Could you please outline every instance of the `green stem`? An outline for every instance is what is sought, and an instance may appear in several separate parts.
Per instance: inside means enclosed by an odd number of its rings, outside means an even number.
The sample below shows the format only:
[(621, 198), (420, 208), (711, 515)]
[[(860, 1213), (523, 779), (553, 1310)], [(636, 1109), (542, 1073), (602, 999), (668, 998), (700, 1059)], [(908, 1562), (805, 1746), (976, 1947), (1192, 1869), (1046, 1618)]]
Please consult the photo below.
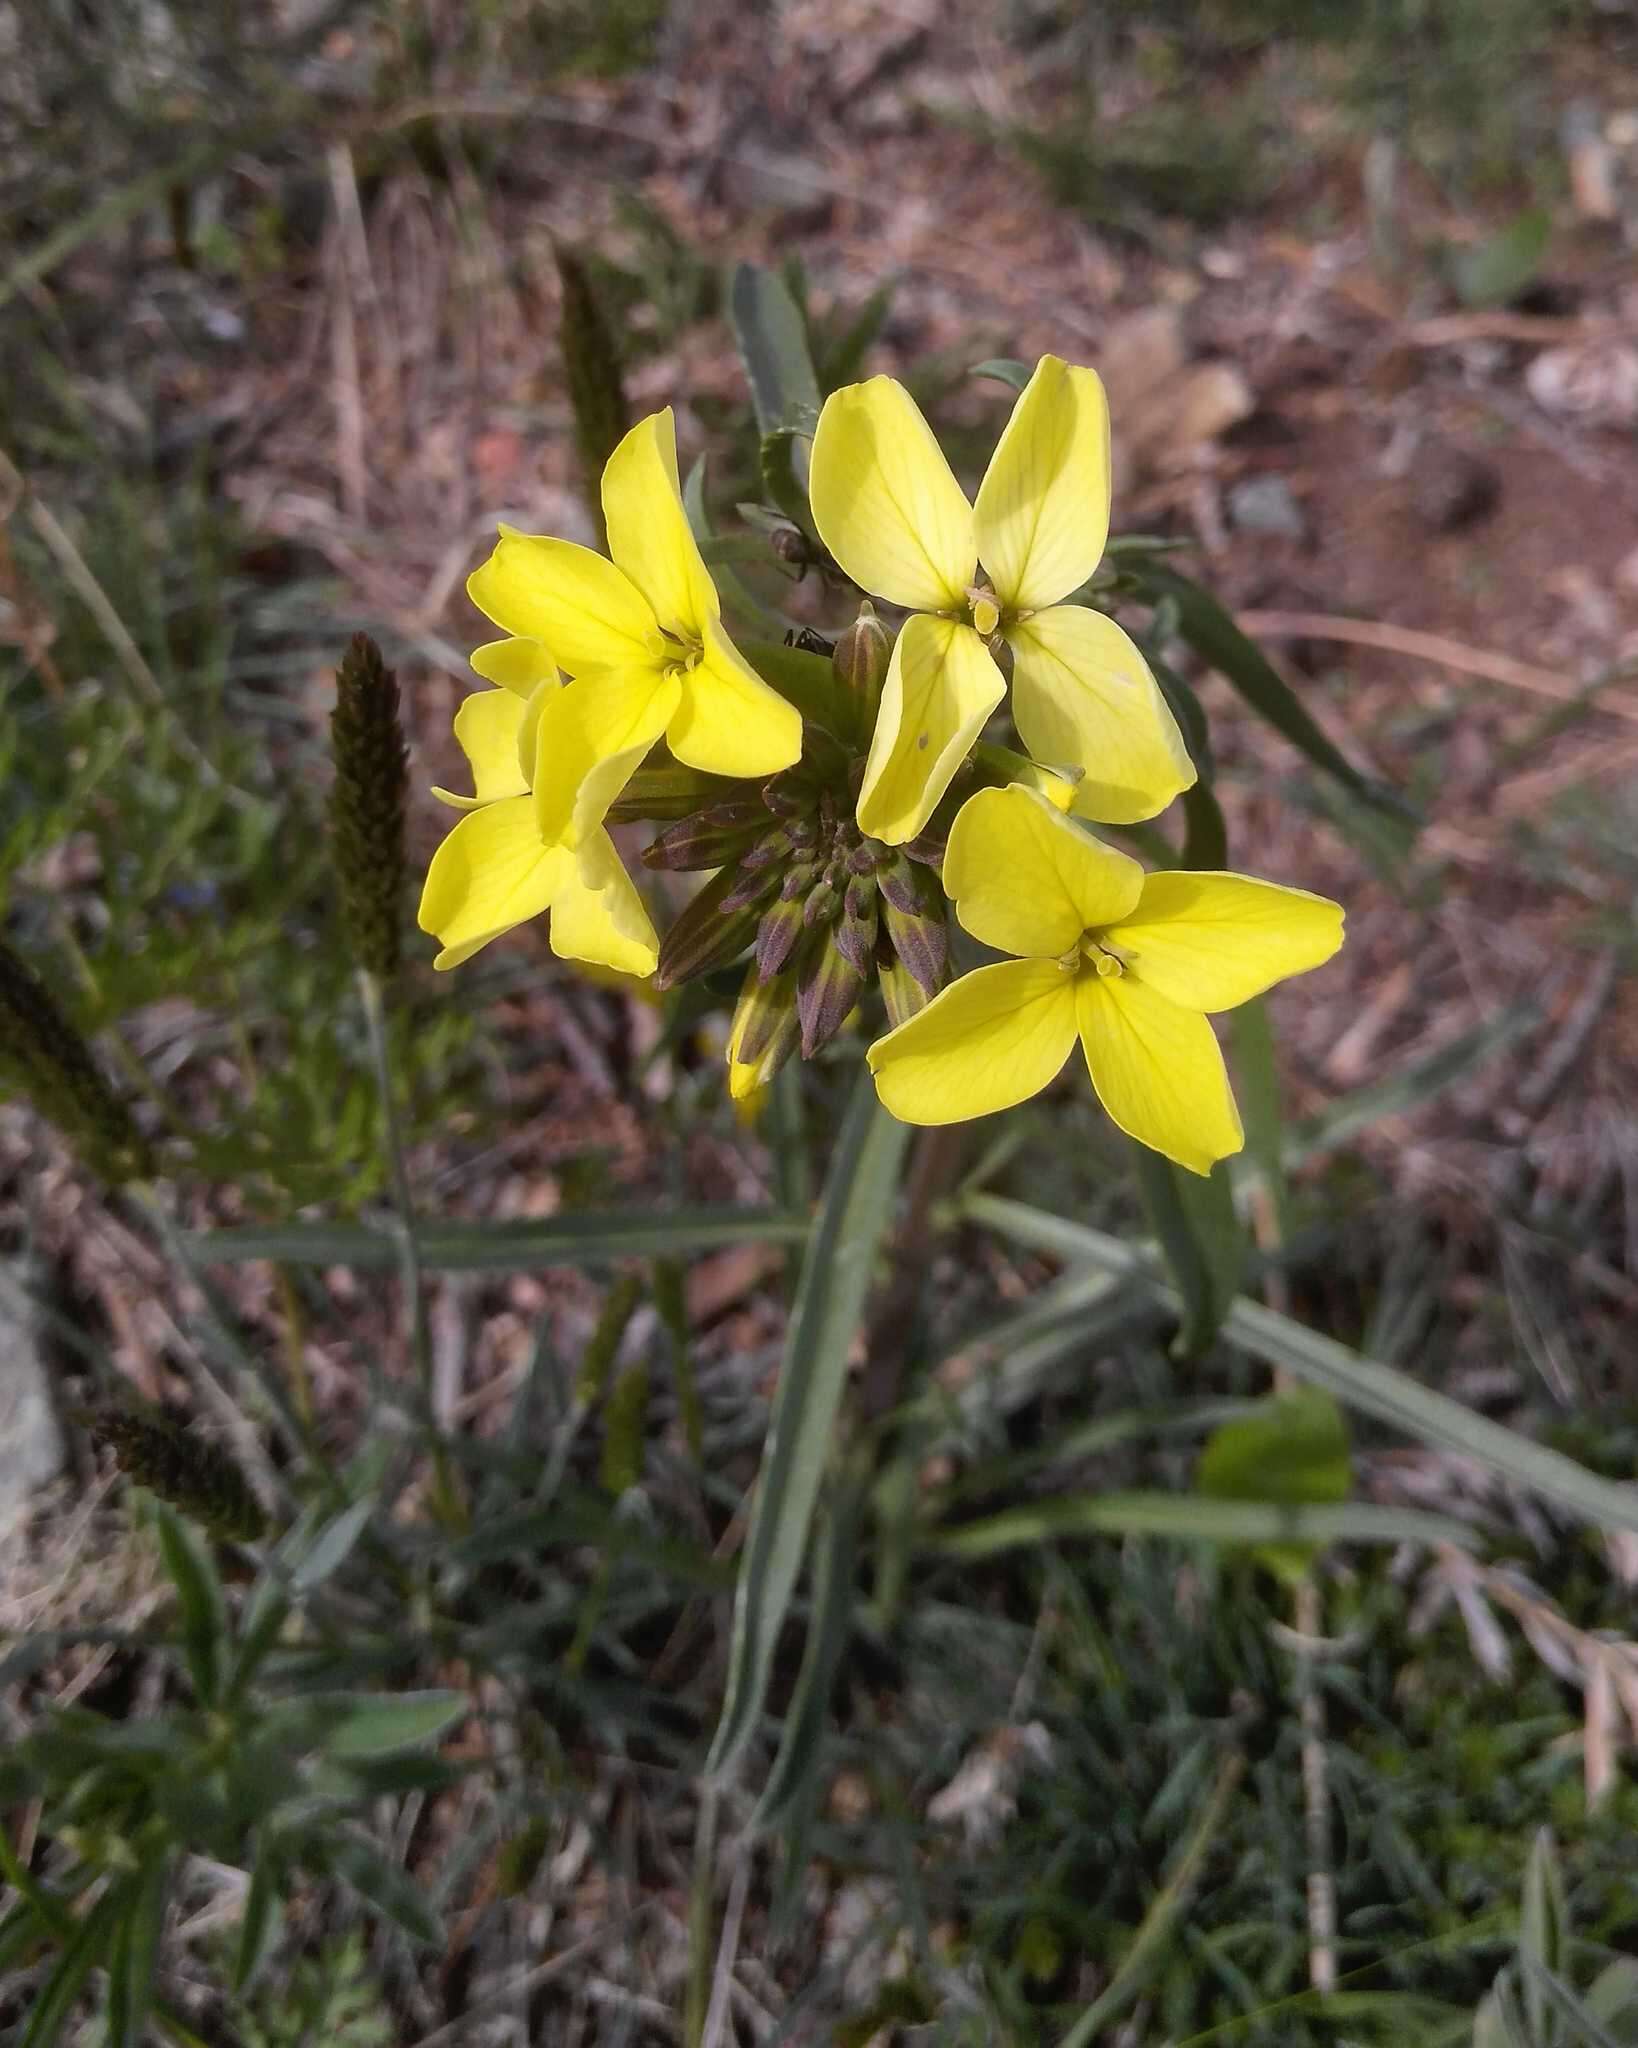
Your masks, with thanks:
[(436, 1499), (441, 1516), (453, 1524), (464, 1519), (457, 1482), (437, 1422), (434, 1405), (434, 1369), (415, 1211), (393, 1081), (384, 992), (380, 980), (367, 969), (359, 969), (358, 979), (381, 1110), (383, 1146), (400, 1239), (400, 1274), (422, 1422), (428, 1436), (436, 1477)]

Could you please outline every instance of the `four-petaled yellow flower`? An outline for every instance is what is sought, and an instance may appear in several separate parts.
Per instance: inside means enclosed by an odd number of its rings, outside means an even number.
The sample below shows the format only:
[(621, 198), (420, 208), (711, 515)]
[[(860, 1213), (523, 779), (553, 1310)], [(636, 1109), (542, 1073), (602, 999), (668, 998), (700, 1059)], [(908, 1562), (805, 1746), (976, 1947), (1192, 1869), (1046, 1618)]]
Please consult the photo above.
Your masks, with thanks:
[(1111, 498), (1108, 410), (1096, 373), (1044, 355), (1016, 404), (971, 507), (914, 401), (901, 385), (884, 375), (836, 391), (824, 403), (812, 451), (809, 495), (818, 532), (842, 569), (863, 588), (913, 611), (895, 645), (857, 807), (860, 831), (894, 845), (919, 834), (1006, 688), (989, 644), (999, 632), (1012, 652), (1012, 718), (1035, 760), (1085, 771), (1073, 806), (1079, 815), (1121, 824), (1153, 817), (1197, 778), (1175, 721), (1138, 649), (1122, 629), (1104, 614), (1060, 601), (1089, 577), (1105, 550)]
[(1199, 1174), (1240, 1149), (1244, 1135), (1208, 1014), (1234, 1008), (1285, 977), (1322, 965), (1342, 944), (1342, 907), (1316, 895), (1232, 874), (1187, 872), (1145, 873), (1136, 861), (1092, 838), (1034, 791), (1017, 785), (978, 792), (962, 807), (951, 833), (942, 875), (961, 924), (982, 943), (1019, 957), (970, 972), (870, 1048), (868, 1058), (883, 1104), (904, 1122), (939, 1125), (1010, 1107), (1054, 1080), (1079, 1036), (1095, 1091), (1110, 1118), (1128, 1135)]
[[(439, 846), (428, 870), (419, 911), (419, 924), (443, 942), (434, 967), (452, 968), (518, 924), (551, 910), (550, 944), (557, 955), (645, 977), (657, 967), (658, 945), (647, 910), (604, 829), (596, 827), (574, 848), (548, 840), (542, 833), (530, 781), (538, 777), (550, 703), (567, 693), (548, 661), (549, 676), (531, 687), (486, 689), (467, 698), (455, 717), (454, 732), (473, 769), (475, 793), (471, 799), (435, 790), (441, 800), (467, 813)], [(519, 660), (512, 671), (523, 679), (532, 665)]]
[(544, 701), (533, 794), (542, 841), (575, 848), (598, 833), (610, 805), (662, 734), (677, 761), (733, 778), (773, 773), (796, 762), (802, 749), (801, 715), (748, 666), (720, 624), (720, 602), (689, 527), (679, 488), (672, 414), (668, 408), (639, 422), (620, 442), (603, 470), (602, 497), (612, 561), (576, 543), (506, 529), (489, 560), (467, 582), (473, 603), (513, 638), (478, 649), (472, 660), (477, 672), (508, 687), (530, 686), (555, 662), (574, 679)]

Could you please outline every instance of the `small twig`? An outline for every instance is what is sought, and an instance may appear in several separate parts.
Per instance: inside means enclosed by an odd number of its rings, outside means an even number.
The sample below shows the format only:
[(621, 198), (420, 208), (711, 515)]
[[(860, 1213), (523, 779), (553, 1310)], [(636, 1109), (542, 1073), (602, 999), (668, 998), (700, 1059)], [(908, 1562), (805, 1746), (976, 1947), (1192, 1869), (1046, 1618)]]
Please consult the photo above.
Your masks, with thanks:
[[(1561, 703), (1577, 703), (1587, 696), (1586, 689), (1557, 673), (1436, 634), (1370, 621), (1325, 614), (1256, 610), (1239, 613), (1236, 623), (1251, 637), (1310, 639), (1357, 645), (1422, 660), (1462, 673), (1477, 676)], [(1638, 695), (1604, 691), (1589, 701), (1589, 708), (1638, 724)]]
[(731, 1880), (717, 1954), (711, 1999), (701, 2037), (700, 2048), (720, 2048), (728, 2020), (734, 1971), (750, 1881), (752, 1860), (748, 1847), (742, 1842)]

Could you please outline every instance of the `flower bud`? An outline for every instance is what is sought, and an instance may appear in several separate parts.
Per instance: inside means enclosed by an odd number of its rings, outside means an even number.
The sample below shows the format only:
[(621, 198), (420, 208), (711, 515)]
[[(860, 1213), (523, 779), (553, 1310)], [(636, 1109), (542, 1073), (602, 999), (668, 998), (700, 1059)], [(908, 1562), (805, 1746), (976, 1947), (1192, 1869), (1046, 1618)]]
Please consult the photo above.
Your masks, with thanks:
[(888, 962), (878, 962), (878, 981), (886, 1012), (889, 1028), (896, 1028), (925, 1007), (930, 997), (901, 961), (895, 956)]
[(780, 900), (764, 910), (757, 928), (756, 949), (756, 969), (762, 980), (769, 980), (782, 969), (790, 957), (804, 928), (803, 911), (800, 903)]
[(847, 885), (843, 905), (843, 913), (835, 928), (834, 941), (838, 951), (867, 980), (873, 967), (879, 923), (878, 896), (873, 880), (856, 878)]
[(735, 958), (751, 941), (756, 929), (758, 912), (754, 905), (728, 905), (727, 898), (742, 879), (734, 868), (726, 868), (708, 882), (678, 916), (661, 943), (654, 985), (661, 992)]
[(856, 621), (839, 636), (831, 659), (844, 701), (851, 709), (856, 732), (865, 737), (873, 730), (891, 657), (892, 641), (869, 599), (862, 601)]
[(638, 768), (609, 808), (607, 818), (609, 823), (680, 821), (732, 797), (744, 785), (678, 764)]
[(886, 898), (884, 916), (885, 932), (897, 955), (929, 997), (943, 986), (948, 970), (948, 927), (944, 899), (937, 883), (926, 869), (911, 870), (915, 883), (917, 900), (913, 910), (902, 910), (890, 897)]
[(735, 1102), (745, 1102), (763, 1088), (797, 1048), (800, 1033), (794, 977), (782, 975), (763, 987), (753, 971), (748, 977), (735, 1012), (728, 1050), (730, 1095)]
[(797, 988), (797, 1009), (801, 1030), (802, 1057), (810, 1058), (837, 1034), (855, 1007), (866, 983), (863, 975), (838, 950), (832, 938), (828, 937), (810, 951), (799, 973)]
[(664, 829), (642, 852), (642, 862), (652, 870), (693, 871), (720, 867), (743, 859), (753, 844), (752, 835), (764, 827), (765, 818), (756, 806), (725, 804), (688, 816)]

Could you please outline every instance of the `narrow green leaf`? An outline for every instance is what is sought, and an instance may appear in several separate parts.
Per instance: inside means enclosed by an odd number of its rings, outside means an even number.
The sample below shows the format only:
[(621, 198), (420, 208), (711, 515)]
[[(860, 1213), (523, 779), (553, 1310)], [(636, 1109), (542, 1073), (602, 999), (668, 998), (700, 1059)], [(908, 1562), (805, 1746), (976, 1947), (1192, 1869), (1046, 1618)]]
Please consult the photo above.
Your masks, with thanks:
[(53, 1969), (37, 1993), (27, 2027), (17, 2040), (16, 2048), (49, 2048), (58, 2040), (92, 1968), (105, 1959), (115, 1939), (119, 1924), (134, 1905), (134, 1880), (112, 1886), (82, 1918), (62, 1949)]
[(256, 1835), (253, 1846), (254, 1858), (234, 1955), (231, 1988), (235, 1995), (241, 1995), (253, 1980), (270, 1951), (277, 1932), (282, 1904), (281, 1885), (282, 1865), (262, 1834)]
[(169, 1887), (171, 1860), (169, 1854), (150, 1851), (146, 1865), (134, 1882), (129, 1910), (121, 1919), (110, 1954), (107, 2000), (109, 2048), (142, 2048), (152, 2004)]
[(758, 431), (763, 438), (786, 430), (812, 434), (822, 400), (803, 316), (784, 280), (777, 274), (743, 262), (733, 270), (729, 292), (729, 316), (751, 390)]
[[(834, 1682), (851, 1627), (854, 1602), (854, 1575), (861, 1497), (857, 1480), (847, 1476), (837, 1485), (816, 1542), (813, 1602), (803, 1657), (775, 1760), (751, 1824), (756, 1830), (789, 1829), (793, 1819), (799, 1827), (816, 1780)], [(794, 1848), (787, 1837), (787, 1855)]]
[(1567, 2048), (1631, 2048), (1602, 2023), (1559, 1974), (1540, 1963), (1532, 1954), (1521, 1950), (1520, 1961), (1532, 2048), (1556, 2048), (1562, 2043)]
[(436, 1739), (471, 1709), (466, 1694), (444, 1688), (391, 1695), (340, 1693), (307, 1696), (305, 1703), (328, 1722), (318, 1744), (325, 1755), (336, 1761), (381, 1757)]
[(1240, 696), (1315, 765), (1334, 778), (1362, 802), (1404, 817), (1410, 815), (1404, 800), (1384, 784), (1360, 772), (1327, 737), (1265, 655), (1207, 590), (1150, 557), (1135, 560), (1127, 571), (1140, 587), (1143, 601), (1153, 604), (1169, 598), (1175, 607), (1181, 635), (1201, 658), (1223, 675)]
[(227, 1648), (228, 1622), (224, 1593), (207, 1549), (194, 1531), (165, 1503), (155, 1502), (155, 1517), (162, 1558), (177, 1592), (184, 1652), (199, 1705), (208, 1708), (217, 1702)]
[(290, 1568), (290, 1585), (297, 1594), (310, 1593), (334, 1575), (349, 1555), (371, 1520), (375, 1507), (374, 1500), (367, 1498), (352, 1504), (320, 1528), (309, 1547)]
[(1277, 1055), (1265, 997), (1256, 997), (1233, 1012), (1230, 1021), (1232, 1067), (1246, 1135), (1246, 1160), (1259, 1176), (1272, 1212), (1276, 1245), (1283, 1245), (1290, 1235), (1289, 1191), (1284, 1162), (1285, 1138)]
[[(700, 1207), (680, 1214), (586, 1213), (544, 1221), (422, 1226), (418, 1233), (423, 1269), (451, 1271), (528, 1271), (563, 1265), (606, 1263), (634, 1256), (672, 1255), (715, 1249), (739, 1243), (797, 1244), (807, 1235), (807, 1221), (771, 1210)], [(395, 1269), (402, 1259), (398, 1236), (361, 1224), (299, 1222), (283, 1225), (248, 1225), (197, 1233), (187, 1240), (188, 1256), (204, 1263), (266, 1259), (297, 1265), (345, 1264), (360, 1269)]]
[(1323, 1545), (1335, 1542), (1446, 1543), (1472, 1548), (1475, 1538), (1466, 1525), (1433, 1514), (1358, 1503), (1310, 1505), (1216, 1499), (1154, 1491), (1056, 1497), (929, 1535), (926, 1546), (942, 1555), (971, 1559), (1086, 1535), (1143, 1536), (1238, 1545)]
[(821, 350), (817, 368), (820, 387), (827, 393), (856, 380), (867, 352), (884, 326), (891, 305), (894, 286), (890, 280), (877, 287), (867, 299), (847, 327)]
[(1234, 1205), (1232, 1180), (1226, 1162), (1218, 1161), (1209, 1176), (1194, 1175), (1142, 1145), (1131, 1146), (1145, 1207), (1184, 1306), (1183, 1320), (1172, 1350), (1181, 1358), (1194, 1358), (1209, 1348), (1235, 1296), (1244, 1266), (1245, 1243)]
[(1518, 1948), (1526, 1969), (1523, 1984), (1524, 1999), (1533, 2033), (1546, 2040), (1548, 2033), (1561, 2031), (1549, 2021), (1550, 2006), (1541, 1979), (1564, 1967), (1567, 1923), (1564, 1889), (1551, 1831), (1542, 1826), (1534, 1837), (1525, 1872)]
[(442, 1922), (421, 1887), (398, 1865), (388, 1860), (370, 1842), (354, 1834), (311, 1839), (305, 1846), (315, 1868), (332, 1872), (385, 1914), (414, 1941), (425, 1946), (437, 1946), (443, 1939)]
[(579, 256), (557, 244), (553, 249), (561, 287), (560, 340), (580, 471), (581, 489), (600, 542), (607, 542), (600, 487), (603, 469), (631, 420), (622, 377), (618, 339), (599, 301)]
[(859, 1329), (878, 1253), (891, 1221), (908, 1129), (879, 1108), (871, 1075), (861, 1072), (838, 1139), (797, 1292), (737, 1586), (727, 1693), (707, 1768), (719, 1774), (737, 1757), (758, 1723), (776, 1641), (802, 1564), (853, 1343)]
[(1032, 373), (1031, 367), (1018, 359), (987, 359), (972, 367), (969, 373), (973, 376), (1000, 382), (1020, 393), (1028, 383)]
[[(1638, 1530), (1638, 1487), (1602, 1479), (1568, 1457), (1477, 1414), (1398, 1371), (1367, 1358), (1285, 1316), (1242, 1298), (1231, 1306), (1222, 1334), (1243, 1350), (1335, 1394), (1345, 1405), (1373, 1416), (1413, 1438), (1468, 1455), (1570, 1513), (1597, 1526)], [(954, 1205), (967, 1219), (988, 1225), (1015, 1242), (1111, 1273), (1140, 1275), (1156, 1297), (1180, 1306), (1179, 1297), (1157, 1272), (1152, 1256), (1108, 1235), (1014, 1201), (978, 1193)]]

